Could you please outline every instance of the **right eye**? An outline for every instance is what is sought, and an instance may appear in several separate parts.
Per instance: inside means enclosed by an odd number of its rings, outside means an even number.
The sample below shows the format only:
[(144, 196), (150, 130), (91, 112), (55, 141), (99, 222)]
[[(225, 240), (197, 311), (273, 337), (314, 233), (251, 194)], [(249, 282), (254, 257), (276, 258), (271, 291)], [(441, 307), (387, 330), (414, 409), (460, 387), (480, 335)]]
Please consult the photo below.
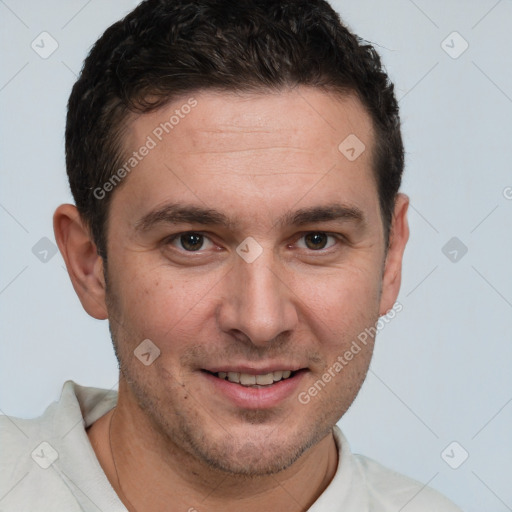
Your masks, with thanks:
[(213, 247), (213, 242), (209, 238), (202, 234), (197, 232), (187, 232), (178, 234), (168, 239), (167, 243), (179, 249), (183, 250), (187, 252), (195, 252)]

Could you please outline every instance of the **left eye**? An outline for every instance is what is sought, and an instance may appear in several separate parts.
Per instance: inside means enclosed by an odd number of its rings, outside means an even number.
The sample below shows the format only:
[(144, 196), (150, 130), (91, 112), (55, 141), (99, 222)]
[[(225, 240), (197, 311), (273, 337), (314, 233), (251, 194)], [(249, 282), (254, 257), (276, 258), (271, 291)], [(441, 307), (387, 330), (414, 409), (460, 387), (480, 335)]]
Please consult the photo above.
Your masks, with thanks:
[(320, 250), (332, 247), (336, 242), (336, 238), (323, 232), (313, 232), (305, 235), (300, 238), (297, 244), (299, 248), (304, 248), (312, 250)]
[(189, 233), (185, 233), (178, 235), (171, 240), (171, 244), (179, 248), (189, 252), (193, 252), (201, 250), (213, 245), (211, 241), (206, 237), (200, 233), (191, 232)]

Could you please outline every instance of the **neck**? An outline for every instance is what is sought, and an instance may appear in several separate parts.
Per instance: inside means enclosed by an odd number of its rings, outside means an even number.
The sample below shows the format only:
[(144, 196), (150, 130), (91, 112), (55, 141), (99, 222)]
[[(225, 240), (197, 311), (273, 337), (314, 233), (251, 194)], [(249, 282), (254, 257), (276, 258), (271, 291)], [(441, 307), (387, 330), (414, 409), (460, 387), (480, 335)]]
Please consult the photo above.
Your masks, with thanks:
[(291, 466), (276, 474), (252, 477), (234, 475), (212, 468), (181, 449), (155, 427), (141, 409), (123, 393), (121, 386), (118, 406), (90, 427), (88, 434), (93, 448), (106, 475), (117, 494), (130, 512), (149, 510), (157, 512), (168, 510), (170, 502), (176, 510), (204, 511), (221, 509), (226, 512), (239, 511), (242, 505), (245, 512), (276, 511), (286, 510), (296, 512), (308, 510), (331, 481), (336, 471), (338, 454), (332, 432), (308, 450)]

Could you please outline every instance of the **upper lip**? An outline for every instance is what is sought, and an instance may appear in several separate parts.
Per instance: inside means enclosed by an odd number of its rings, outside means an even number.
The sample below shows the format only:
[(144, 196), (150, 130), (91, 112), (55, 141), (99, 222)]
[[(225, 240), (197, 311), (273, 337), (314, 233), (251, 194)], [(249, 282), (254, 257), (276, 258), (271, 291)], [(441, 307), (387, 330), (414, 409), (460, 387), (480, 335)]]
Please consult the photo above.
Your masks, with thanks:
[(230, 372), (243, 373), (253, 375), (262, 375), (277, 371), (286, 370), (295, 371), (306, 368), (305, 367), (297, 364), (285, 363), (276, 363), (274, 364), (268, 364), (264, 366), (251, 365), (247, 364), (228, 364), (208, 367), (203, 369), (211, 373), (226, 372)]

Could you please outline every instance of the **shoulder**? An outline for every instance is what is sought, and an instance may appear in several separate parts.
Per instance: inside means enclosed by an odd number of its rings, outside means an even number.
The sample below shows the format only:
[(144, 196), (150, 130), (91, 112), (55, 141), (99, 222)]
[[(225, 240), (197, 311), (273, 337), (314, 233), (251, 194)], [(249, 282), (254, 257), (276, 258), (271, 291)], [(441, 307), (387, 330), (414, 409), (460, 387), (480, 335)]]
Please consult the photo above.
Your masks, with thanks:
[(357, 488), (367, 506), (368, 510), (377, 510), (381, 512), (396, 512), (401, 510), (411, 512), (461, 512), (460, 508), (438, 492), (424, 484), (390, 469), (367, 457), (351, 453), (350, 446), (338, 427), (334, 427), (334, 434), (342, 453), (342, 460), (346, 457), (344, 464), (349, 470), (353, 484), (353, 488)]
[(0, 450), (2, 454), (0, 465), (1, 483), (5, 482), (7, 474), (16, 472), (16, 468), (29, 470), (31, 466), (31, 454), (37, 447), (36, 440), (45, 437), (45, 432), (48, 426), (49, 420), (53, 414), (52, 408), (53, 403), (45, 412), (42, 416), (32, 419), (25, 419), (4, 415), (0, 416)]
[(462, 510), (441, 494), (428, 486), (392, 470), (369, 458), (361, 455), (354, 455), (355, 467), (365, 481), (370, 502), (381, 509), (385, 506), (384, 510), (388, 511), (402, 510), (402, 507), (409, 512), (430, 512), (434, 510), (438, 512), (460, 512)]
[(52, 404), (41, 417), (33, 419), (23, 419), (6, 416), (0, 416), (0, 452), (2, 456), (0, 460), (0, 493), (2, 497), (2, 510), (6, 512), (39, 511), (61, 510), (64, 503), (70, 512), (78, 511), (76, 502), (65, 487), (52, 466), (59, 454), (55, 447), (56, 443), (50, 434), (49, 425), (51, 425), (54, 408)]
[(69, 470), (70, 460), (80, 447), (86, 440), (85, 430), (86, 418), (90, 421), (103, 412), (99, 404), (102, 397), (109, 396), (102, 409), (110, 406), (115, 397), (103, 390), (103, 394), (93, 388), (85, 388), (69, 381), (64, 384), (60, 400), (49, 405), (40, 417), (32, 419), (23, 419), (4, 415), (0, 417), (0, 492), (2, 511), (60, 511), (73, 512), (81, 510), (74, 495), (70, 490), (72, 483)]

